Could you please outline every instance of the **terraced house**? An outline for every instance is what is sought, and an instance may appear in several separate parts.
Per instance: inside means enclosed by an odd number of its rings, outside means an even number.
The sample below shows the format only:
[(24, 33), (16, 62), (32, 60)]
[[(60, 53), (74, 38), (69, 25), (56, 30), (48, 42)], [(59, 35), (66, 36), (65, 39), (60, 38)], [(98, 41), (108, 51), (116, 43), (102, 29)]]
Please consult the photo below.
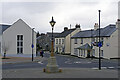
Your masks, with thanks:
[(71, 41), (71, 38), (70, 40), (71, 36), (72, 36), (81, 30), (80, 27), (80, 25), (76, 24), (75, 28), (69, 29), (66, 27), (65, 27), (63, 32), (60, 33), (58, 37), (55, 38), (55, 51), (56, 53), (69, 54), (71, 53), (71, 43), (70, 45)]
[[(98, 57), (99, 55), (98, 40), (99, 42), (98, 38), (99, 40), (99, 33), (98, 24), (96, 23), (95, 22), (94, 29), (88, 30), (80, 31), (71, 37), (71, 55), (74, 55), (80, 57)], [(100, 40), (102, 44), (101, 50), (100, 52), (100, 56), (104, 58), (119, 58), (120, 56), (118, 56), (118, 32), (120, 31), (118, 31), (120, 28), (120, 20), (118, 19), (116, 23), (117, 24), (111, 24), (105, 27), (100, 29), (100, 38), (101, 36)]]

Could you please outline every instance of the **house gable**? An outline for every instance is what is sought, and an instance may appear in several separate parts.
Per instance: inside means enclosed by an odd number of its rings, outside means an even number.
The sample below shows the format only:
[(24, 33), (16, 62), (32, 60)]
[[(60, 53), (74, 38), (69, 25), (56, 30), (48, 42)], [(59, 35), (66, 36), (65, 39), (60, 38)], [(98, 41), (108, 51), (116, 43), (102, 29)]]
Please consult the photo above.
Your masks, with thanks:
[[(22, 20), (20, 19), (14, 23), (12, 23), (14, 24), (10, 26), (12, 27), (10, 27), (3, 32), (3, 43), (5, 43), (5, 44), (10, 46), (8, 52), (6, 53), (13, 54), (17, 54), (17, 46), (18, 48), (17, 41), (17, 36), (19, 35), (23, 35), (23, 54), (31, 54), (32, 50), (31, 48), (32, 42), (32, 35), (33, 37), (32, 32), (32, 28), (31, 28)], [(34, 31), (34, 43), (33, 43), (35, 46), (36, 42), (36, 34)], [(37, 46), (33, 47), (36, 48), (36, 47)], [(35, 49), (34, 51), (36, 51)]]
[(18, 20), (9, 27), (8, 26), (8, 30), (7, 28), (3, 33), (10, 29), (12, 29), (14, 26), (15, 31), (17, 28), (18, 26), (21, 31), (21, 29), (24, 30), (24, 28), (28, 28), (29, 30), (33, 28), (28, 27), (30, 26), (28, 25), (21, 19), (20, 19)]

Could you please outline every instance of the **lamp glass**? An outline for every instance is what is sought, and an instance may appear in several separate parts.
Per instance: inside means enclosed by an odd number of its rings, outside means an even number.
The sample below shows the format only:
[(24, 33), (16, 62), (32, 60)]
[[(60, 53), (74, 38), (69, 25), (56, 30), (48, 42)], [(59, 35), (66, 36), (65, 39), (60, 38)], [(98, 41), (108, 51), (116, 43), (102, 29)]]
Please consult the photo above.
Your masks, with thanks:
[(52, 21), (50, 23), (53, 28), (56, 22)]

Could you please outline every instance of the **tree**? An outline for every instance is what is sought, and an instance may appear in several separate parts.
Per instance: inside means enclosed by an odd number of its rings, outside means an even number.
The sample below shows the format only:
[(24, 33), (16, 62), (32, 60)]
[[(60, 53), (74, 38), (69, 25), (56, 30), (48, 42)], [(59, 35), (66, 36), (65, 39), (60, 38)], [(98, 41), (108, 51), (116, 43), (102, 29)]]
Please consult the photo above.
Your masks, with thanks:
[(38, 43), (36, 46), (37, 47), (37, 51), (41, 50), (40, 49), (40, 47)]
[(39, 37), (40, 35), (38, 30), (36, 37)]
[(3, 46), (2, 47), (2, 48), (4, 52), (4, 57), (2, 58), (6, 58), (6, 53), (9, 49), (9, 45), (4, 42)]

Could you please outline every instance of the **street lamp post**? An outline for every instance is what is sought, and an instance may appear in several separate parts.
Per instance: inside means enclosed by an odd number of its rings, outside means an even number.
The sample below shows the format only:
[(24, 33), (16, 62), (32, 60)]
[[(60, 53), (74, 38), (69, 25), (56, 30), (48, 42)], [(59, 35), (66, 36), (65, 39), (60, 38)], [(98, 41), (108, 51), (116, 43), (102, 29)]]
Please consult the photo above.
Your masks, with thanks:
[(55, 56), (54, 55), (54, 51), (53, 42), (54, 41), (53, 38), (53, 32), (54, 26), (56, 22), (54, 20), (52, 16), (52, 21), (49, 22), (52, 27), (52, 38), (51, 51), (51, 57)]
[(34, 35), (34, 29), (36, 28), (32, 28), (32, 47), (31, 45), (32, 49), (32, 62), (34, 57), (33, 53), (33, 49), (34, 47), (33, 43)]
[(52, 37), (51, 50), (50, 58), (48, 59), (48, 63), (46, 67), (46, 69), (44, 69), (44, 72), (52, 73), (61, 72), (61, 71), (58, 67), (54, 53), (54, 49), (53, 45), (54, 43), (53, 36), (53, 32), (54, 26), (56, 22), (54, 20), (52, 16), (52, 20), (49, 22), (52, 27)]
[[(99, 45), (100, 43), (100, 14), (101, 10), (98, 10), (99, 14)], [(99, 70), (101, 70), (101, 63), (100, 50), (100, 45), (99, 47)]]

